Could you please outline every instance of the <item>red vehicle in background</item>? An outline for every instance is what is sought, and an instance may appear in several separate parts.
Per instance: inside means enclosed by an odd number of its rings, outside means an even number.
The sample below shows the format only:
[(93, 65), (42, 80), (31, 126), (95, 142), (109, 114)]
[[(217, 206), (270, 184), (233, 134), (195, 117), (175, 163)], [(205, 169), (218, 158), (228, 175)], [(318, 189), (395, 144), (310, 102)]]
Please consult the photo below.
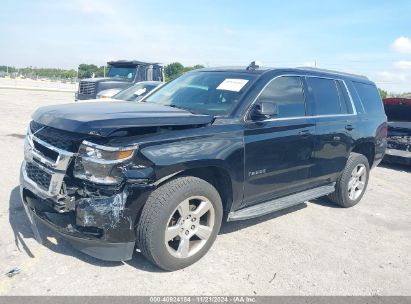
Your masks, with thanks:
[(388, 120), (388, 141), (386, 153), (383, 161), (390, 162), (399, 163), (407, 165), (411, 165), (411, 98), (385, 98), (383, 101), (385, 110)]

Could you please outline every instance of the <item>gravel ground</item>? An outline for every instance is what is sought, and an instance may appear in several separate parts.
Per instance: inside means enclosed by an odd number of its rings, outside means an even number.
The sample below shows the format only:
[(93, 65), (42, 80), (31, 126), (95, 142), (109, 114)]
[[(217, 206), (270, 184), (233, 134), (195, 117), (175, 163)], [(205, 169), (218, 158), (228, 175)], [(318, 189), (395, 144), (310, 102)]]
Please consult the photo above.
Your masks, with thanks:
[[(19, 196), (18, 185), (19, 167), (22, 159), (23, 139), (31, 113), (40, 106), (73, 102), (73, 93), (0, 89), (0, 135), (1, 139), (0, 164), (2, 175), (0, 179), (0, 295), (214, 295), (411, 295), (411, 168), (392, 166), (378, 167), (372, 171), (369, 188), (361, 203), (350, 209), (337, 208), (324, 201), (314, 201), (261, 218), (247, 221), (223, 224), (222, 230), (210, 252), (199, 262), (188, 268), (172, 273), (162, 272), (147, 262), (137, 253), (132, 261), (124, 263), (99, 261), (76, 251), (63, 241), (55, 238), (46, 230), (41, 231), (49, 236), (45, 245), (39, 245), (34, 239)], [(11, 278), (2, 274), (17, 266), (21, 268), (21, 273)]]
[(35, 90), (61, 91), (71, 92), (75, 92), (78, 86), (77, 83), (66, 82), (60, 81), (53, 81), (42, 79), (37, 80), (16, 78), (15, 79), (7, 78), (0, 78), (0, 88), (15, 88)]

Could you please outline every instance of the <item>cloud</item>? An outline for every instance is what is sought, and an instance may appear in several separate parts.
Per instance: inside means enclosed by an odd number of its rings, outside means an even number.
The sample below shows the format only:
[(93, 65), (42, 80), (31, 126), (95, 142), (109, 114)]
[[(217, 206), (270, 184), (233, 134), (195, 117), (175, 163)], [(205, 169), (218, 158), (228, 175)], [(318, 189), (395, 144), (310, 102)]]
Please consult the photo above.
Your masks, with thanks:
[(303, 67), (317, 67), (317, 63), (314, 61), (308, 61), (310, 62), (305, 62), (303, 63)]
[(406, 54), (411, 54), (411, 39), (410, 39), (406, 37), (400, 37), (396, 39), (392, 45), (392, 49), (399, 53)]
[(393, 67), (400, 70), (411, 70), (411, 61), (398, 61), (393, 64)]
[(78, 9), (84, 14), (97, 14), (103, 17), (113, 17), (116, 15), (116, 11), (114, 7), (115, 6), (113, 6), (107, 2), (103, 1), (90, 0), (86, 0), (86, 1), (77, 2), (78, 4)]
[(388, 71), (384, 71), (379, 73), (378, 72), (379, 79), (380, 81), (385, 82), (403, 82), (407, 81), (407, 75), (403, 73), (394, 72)]
[(225, 31), (223, 32), (230, 35), (234, 33), (234, 31), (230, 28), (226, 27), (222, 30)]

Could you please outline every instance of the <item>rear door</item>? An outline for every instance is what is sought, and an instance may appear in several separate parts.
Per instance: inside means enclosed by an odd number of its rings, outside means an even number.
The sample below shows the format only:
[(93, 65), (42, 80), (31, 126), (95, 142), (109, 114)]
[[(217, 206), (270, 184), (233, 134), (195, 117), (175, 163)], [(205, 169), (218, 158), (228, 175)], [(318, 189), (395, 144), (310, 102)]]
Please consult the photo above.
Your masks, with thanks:
[(356, 127), (354, 118), (355, 116), (355, 110), (345, 84), (344, 80), (316, 77), (306, 77), (308, 87), (309, 95), (312, 100), (316, 117), (315, 140), (314, 166), (312, 172), (313, 182), (318, 186), (335, 181), (345, 166), (353, 143), (353, 135)]

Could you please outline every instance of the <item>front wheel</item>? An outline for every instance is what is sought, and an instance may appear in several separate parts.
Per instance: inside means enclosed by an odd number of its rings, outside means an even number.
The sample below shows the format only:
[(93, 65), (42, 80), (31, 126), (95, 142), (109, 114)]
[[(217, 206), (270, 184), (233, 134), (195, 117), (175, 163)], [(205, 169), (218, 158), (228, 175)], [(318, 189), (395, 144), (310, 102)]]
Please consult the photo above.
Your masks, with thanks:
[(367, 159), (364, 155), (356, 153), (351, 153), (349, 157), (345, 168), (340, 176), (337, 180), (335, 188), (335, 192), (329, 195), (329, 198), (336, 204), (342, 207), (348, 208), (353, 206), (357, 204), (361, 199), (364, 194), (368, 184), (370, 168)]
[(187, 176), (178, 178), (163, 185), (154, 191), (148, 199), (143, 209), (137, 230), (137, 244), (144, 256), (154, 264), (165, 270), (172, 271), (186, 267), (198, 261), (211, 247), (217, 235), (221, 225), (223, 210), (220, 196), (216, 189), (209, 183), (199, 178)]

